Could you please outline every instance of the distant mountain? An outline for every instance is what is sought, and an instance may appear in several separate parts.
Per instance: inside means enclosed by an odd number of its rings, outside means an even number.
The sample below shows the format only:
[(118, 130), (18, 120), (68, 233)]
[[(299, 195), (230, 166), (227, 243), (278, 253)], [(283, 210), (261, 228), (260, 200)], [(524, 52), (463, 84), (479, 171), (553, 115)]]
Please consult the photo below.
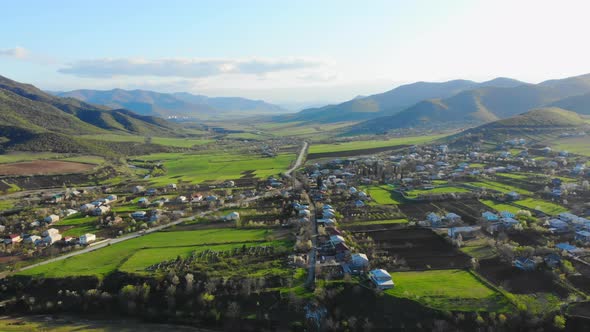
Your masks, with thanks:
[(574, 96), (562, 99), (552, 103), (549, 106), (557, 107), (576, 112), (577, 113), (586, 115), (590, 115), (590, 93)]
[(75, 98), (87, 102), (115, 108), (126, 108), (143, 115), (150, 115), (164, 117), (179, 117), (206, 118), (221, 116), (229, 113), (234, 114), (241, 113), (245, 115), (258, 114), (276, 114), (287, 112), (278, 106), (261, 101), (235, 97), (216, 97), (212, 98), (205, 96), (186, 93), (162, 93), (145, 90), (132, 90), (115, 89), (111, 90), (77, 90), (66, 92), (59, 92), (57, 96)]
[(160, 118), (139, 115), (126, 109), (111, 109), (101, 106), (91, 105), (73, 98), (61, 98), (50, 95), (29, 84), (23, 84), (0, 76), (0, 141), (3, 148), (35, 141), (38, 146), (43, 142), (51, 151), (52, 147), (77, 145), (83, 151), (82, 143), (76, 140), (73, 136), (89, 134), (107, 134), (111, 133), (126, 134), (171, 136), (177, 134), (178, 128), (174, 125)]
[(454, 80), (440, 83), (432, 82), (419, 82), (400, 86), (384, 93), (354, 99), (340, 104), (308, 109), (295, 114), (278, 117), (274, 120), (281, 121), (304, 121), (328, 123), (332, 122), (359, 121), (397, 113), (423, 100), (449, 97), (466, 90), (485, 87), (515, 87), (526, 83), (507, 78), (497, 78), (490, 81), (479, 83), (467, 80)]
[(466, 130), (447, 139), (449, 143), (455, 146), (466, 145), (470, 145), (475, 142), (482, 141), (499, 144), (509, 139), (518, 138), (524, 138), (531, 143), (540, 142), (556, 138), (565, 133), (573, 133), (587, 130), (589, 126), (581, 116), (577, 113), (554, 107), (548, 107), (544, 108), (536, 109), (508, 118), (499, 120)]
[(350, 129), (349, 134), (373, 133), (381, 133), (396, 129), (412, 127), (454, 127), (480, 124), (517, 115), (535, 108), (543, 107), (584, 92), (590, 93), (590, 74), (577, 77), (547, 81), (536, 85), (532, 84), (523, 84), (511, 87), (480, 87), (460, 92), (448, 98), (424, 100), (396, 114), (372, 119), (354, 126)]

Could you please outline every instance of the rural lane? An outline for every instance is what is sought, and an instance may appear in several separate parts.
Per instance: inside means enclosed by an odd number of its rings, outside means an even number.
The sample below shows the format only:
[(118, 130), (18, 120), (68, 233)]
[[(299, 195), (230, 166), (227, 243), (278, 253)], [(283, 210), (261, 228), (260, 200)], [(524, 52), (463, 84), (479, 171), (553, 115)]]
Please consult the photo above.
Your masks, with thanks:
[(291, 175), (296, 169), (302, 165), (305, 156), (309, 145), (308, 142), (304, 142), (301, 150), (293, 166), (284, 173), (286, 177), (291, 177)]

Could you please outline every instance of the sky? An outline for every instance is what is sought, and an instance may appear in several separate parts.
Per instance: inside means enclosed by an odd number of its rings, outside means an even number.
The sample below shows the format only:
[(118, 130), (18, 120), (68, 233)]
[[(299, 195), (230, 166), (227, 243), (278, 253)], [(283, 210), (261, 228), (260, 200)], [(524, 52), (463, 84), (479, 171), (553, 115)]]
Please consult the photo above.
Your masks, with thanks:
[(460, 78), (481, 81), (501, 76), (536, 83), (544, 80), (590, 73), (590, 44), (585, 40), (590, 27), (587, 18), (590, 2), (586, 0), (444, 0), (294, 1), (221, 0), (209, 1), (57, 0), (47, 1), (20, 0), (4, 2), (0, 14), (0, 75), (48, 90), (61, 91), (79, 89), (146, 89), (164, 92), (184, 91), (212, 96), (242, 96), (295, 107), (348, 100), (357, 96), (383, 92), (401, 84), (419, 81), (443, 81)]

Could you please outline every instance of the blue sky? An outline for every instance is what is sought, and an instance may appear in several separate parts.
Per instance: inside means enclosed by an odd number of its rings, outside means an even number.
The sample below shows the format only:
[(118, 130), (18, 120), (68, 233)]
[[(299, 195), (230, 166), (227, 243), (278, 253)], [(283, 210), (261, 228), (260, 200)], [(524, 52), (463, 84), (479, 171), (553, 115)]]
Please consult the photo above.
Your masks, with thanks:
[(532, 82), (590, 72), (590, 50), (582, 35), (588, 30), (586, 14), (590, 8), (586, 1), (503, 0), (397, 1), (129, 1), (19, 1), (4, 2), (0, 14), (0, 75), (37, 85), (43, 89), (64, 90), (83, 88), (142, 88), (160, 91), (186, 91), (211, 95), (235, 95), (284, 103), (308, 103), (347, 100), (357, 95), (382, 92), (402, 83), (424, 80), (441, 81), (456, 78), (483, 80), (499, 76), (507, 76)]

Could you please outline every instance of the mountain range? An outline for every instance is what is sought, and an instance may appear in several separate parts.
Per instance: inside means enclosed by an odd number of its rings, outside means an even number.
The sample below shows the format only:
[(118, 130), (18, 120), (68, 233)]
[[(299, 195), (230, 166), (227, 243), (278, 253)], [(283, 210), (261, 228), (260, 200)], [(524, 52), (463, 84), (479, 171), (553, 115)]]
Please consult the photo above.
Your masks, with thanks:
[[(420, 101), (409, 107), (391, 114), (380, 112), (377, 116), (353, 126), (348, 130), (348, 134), (368, 134), (381, 133), (396, 129), (415, 127), (456, 127), (471, 126), (511, 117), (536, 108), (547, 107), (559, 107), (582, 114), (590, 114), (588, 103), (590, 99), (590, 74), (562, 79), (546, 81), (538, 84), (517, 83), (513, 81), (514, 85), (495, 86), (486, 82), (479, 86), (458, 92), (451, 96), (432, 98)], [(440, 84), (446, 86), (449, 82)]]
[(210, 97), (183, 92), (175, 93), (163, 93), (145, 90), (132, 90), (115, 89), (111, 90), (76, 90), (65, 92), (53, 92), (56, 96), (74, 98), (85, 102), (107, 106), (113, 108), (125, 108), (143, 115), (157, 116), (165, 118), (183, 117), (205, 119), (266, 114), (286, 113), (288, 111), (276, 105), (259, 100), (254, 100), (237, 97)]
[(275, 118), (276, 121), (290, 121), (319, 122), (326, 123), (352, 121), (359, 121), (397, 113), (421, 101), (436, 98), (446, 98), (467, 90), (486, 87), (515, 87), (526, 83), (507, 78), (497, 78), (490, 81), (480, 83), (467, 80), (454, 80), (440, 83), (432, 82), (419, 82), (403, 85), (386, 92), (364, 97), (357, 97), (349, 101), (339, 104), (307, 109), (300, 112)]
[(113, 109), (103, 106), (94, 105), (72, 98), (62, 98), (51, 95), (31, 85), (17, 82), (4, 77), (0, 76), (0, 149), (23, 149), (28, 150), (65, 152), (93, 150), (90, 143), (78, 137), (82, 135), (121, 134), (128, 134), (156, 136), (174, 136), (182, 130), (174, 124), (157, 117), (140, 115), (125, 109)]

